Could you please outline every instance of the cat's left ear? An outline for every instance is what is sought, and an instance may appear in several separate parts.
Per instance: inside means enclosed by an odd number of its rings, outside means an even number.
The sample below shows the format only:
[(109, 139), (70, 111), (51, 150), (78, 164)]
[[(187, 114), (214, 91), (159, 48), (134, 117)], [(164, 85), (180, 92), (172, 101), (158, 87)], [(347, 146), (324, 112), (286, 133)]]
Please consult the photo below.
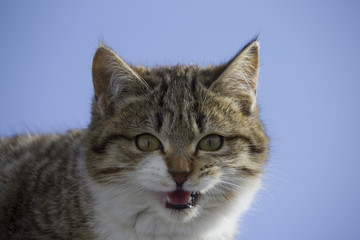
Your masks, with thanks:
[(255, 110), (256, 106), (256, 90), (259, 67), (259, 45), (258, 41), (254, 40), (248, 44), (231, 60), (230, 60), (222, 74), (218, 78), (212, 85), (211, 88), (217, 92), (221, 93), (223, 95), (231, 97), (240, 108), (243, 113), (247, 114), (251, 114)]

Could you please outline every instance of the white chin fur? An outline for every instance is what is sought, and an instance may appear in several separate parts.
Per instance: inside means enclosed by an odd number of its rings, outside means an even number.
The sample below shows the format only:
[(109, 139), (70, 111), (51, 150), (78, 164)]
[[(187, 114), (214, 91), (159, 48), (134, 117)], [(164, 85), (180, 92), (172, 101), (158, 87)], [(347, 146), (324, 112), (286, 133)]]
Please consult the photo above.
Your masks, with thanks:
[(246, 211), (250, 204), (254, 195), (260, 187), (260, 179), (256, 181), (252, 181), (245, 185), (241, 194), (227, 204), (207, 209), (199, 205), (187, 212), (177, 212), (179, 211), (164, 208), (158, 199), (149, 192), (140, 192), (130, 195), (131, 189), (120, 189), (110, 185), (106, 187), (93, 184), (91, 188), (95, 198), (95, 218), (93, 224), (94, 230), (99, 239), (105, 240), (126, 239), (130, 240), (155, 239), (203, 239), (212, 240), (231, 239), (237, 231), (237, 220), (244, 211)]
[[(127, 239), (132, 240), (165, 239), (179, 240), (185, 239), (198, 240), (213, 240), (232, 239), (238, 230), (237, 221), (241, 214), (249, 207), (254, 195), (260, 187), (260, 179), (253, 179), (243, 182), (242, 191), (230, 201), (225, 204), (218, 203), (212, 198), (206, 199), (205, 196), (200, 196), (195, 207), (189, 209), (185, 209), (180, 211), (166, 208), (166, 194), (159, 194), (176, 190), (176, 185), (171, 179), (167, 171), (165, 164), (160, 157), (154, 157), (147, 160), (137, 172), (133, 173), (134, 179), (125, 179), (122, 183), (120, 178), (118, 184), (106, 185), (102, 185), (95, 183), (90, 183), (90, 188), (94, 197), (95, 205), (93, 228), (98, 239), (105, 240)], [(215, 184), (210, 181), (210, 185)]]

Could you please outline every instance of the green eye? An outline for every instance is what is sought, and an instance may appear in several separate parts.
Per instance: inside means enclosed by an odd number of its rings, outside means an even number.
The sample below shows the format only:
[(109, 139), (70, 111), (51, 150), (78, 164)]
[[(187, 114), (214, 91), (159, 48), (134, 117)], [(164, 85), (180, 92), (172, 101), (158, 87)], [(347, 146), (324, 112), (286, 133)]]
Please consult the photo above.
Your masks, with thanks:
[(143, 135), (139, 135), (136, 139), (136, 146), (142, 151), (148, 152), (158, 150), (162, 147), (161, 142), (155, 137), (151, 135), (145, 134)]
[(208, 151), (214, 151), (218, 150), (222, 147), (223, 141), (223, 137), (213, 134), (211, 135), (206, 136), (200, 140), (198, 144), (198, 148), (199, 150)]

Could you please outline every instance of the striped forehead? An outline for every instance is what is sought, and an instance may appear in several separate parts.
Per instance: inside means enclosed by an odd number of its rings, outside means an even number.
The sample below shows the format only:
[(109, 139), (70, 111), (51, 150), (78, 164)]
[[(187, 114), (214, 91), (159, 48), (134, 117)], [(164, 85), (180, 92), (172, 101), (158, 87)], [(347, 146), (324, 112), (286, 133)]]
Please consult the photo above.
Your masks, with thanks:
[(172, 135), (175, 139), (188, 140), (199, 131), (199, 127), (197, 121), (199, 113), (198, 110), (198, 103), (197, 80), (197, 76), (193, 70), (189, 68), (182, 68), (178, 67), (167, 71), (162, 71), (157, 75), (159, 82), (158, 86), (155, 92), (158, 102), (158, 106), (159, 114), (162, 119), (162, 127), (167, 133)]

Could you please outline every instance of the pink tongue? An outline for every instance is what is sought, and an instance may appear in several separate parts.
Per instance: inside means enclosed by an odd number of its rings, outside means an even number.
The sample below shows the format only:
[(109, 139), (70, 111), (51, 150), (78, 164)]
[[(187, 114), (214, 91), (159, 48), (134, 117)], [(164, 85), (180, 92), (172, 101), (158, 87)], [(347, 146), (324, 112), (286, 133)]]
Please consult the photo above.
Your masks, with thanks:
[(174, 192), (168, 193), (167, 195), (171, 202), (170, 203), (174, 205), (185, 205), (189, 203), (189, 199), (190, 199), (191, 192), (189, 192), (181, 190), (177, 190)]

